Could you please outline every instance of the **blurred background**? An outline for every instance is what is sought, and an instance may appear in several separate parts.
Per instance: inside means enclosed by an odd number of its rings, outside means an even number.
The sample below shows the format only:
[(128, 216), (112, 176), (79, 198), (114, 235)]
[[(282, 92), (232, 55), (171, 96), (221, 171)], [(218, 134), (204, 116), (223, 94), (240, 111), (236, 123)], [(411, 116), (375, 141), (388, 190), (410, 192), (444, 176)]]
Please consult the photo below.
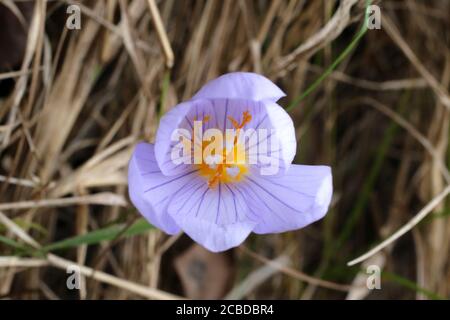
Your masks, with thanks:
[[(368, 28), (364, 21), (366, 0), (169, 0), (23, 1), (1, 0), (0, 5), (0, 299), (162, 299), (178, 297), (196, 298), (275, 299), (448, 299), (450, 295), (450, 230), (449, 167), (450, 0), (397, 0), (369, 1), (380, 8), (381, 28)], [(126, 170), (133, 146), (140, 140), (153, 141), (160, 116), (180, 101), (186, 100), (207, 81), (229, 71), (254, 71), (269, 77), (288, 94), (279, 102), (293, 116), (299, 146), (295, 163), (332, 166), (335, 190), (331, 208), (325, 219), (296, 232), (263, 236), (251, 235), (242, 246), (221, 254), (208, 253), (184, 235), (169, 237), (142, 220), (128, 200)], [(420, 223), (361, 264), (348, 267), (347, 262), (368, 251), (413, 219), (424, 207), (427, 215)], [(369, 275), (376, 275), (379, 267), (381, 289), (369, 290), (366, 284)]]

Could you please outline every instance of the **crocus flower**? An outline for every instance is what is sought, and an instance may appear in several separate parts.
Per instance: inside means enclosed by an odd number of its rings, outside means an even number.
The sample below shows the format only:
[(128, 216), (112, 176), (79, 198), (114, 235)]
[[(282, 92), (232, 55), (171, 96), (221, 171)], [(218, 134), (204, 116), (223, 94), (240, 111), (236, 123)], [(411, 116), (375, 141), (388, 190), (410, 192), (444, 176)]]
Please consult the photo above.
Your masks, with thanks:
[[(332, 177), (330, 167), (298, 165), (292, 164), (297, 149), (294, 126), (291, 117), (275, 102), (285, 95), (276, 85), (263, 76), (252, 73), (237, 72), (226, 74), (208, 83), (188, 101), (179, 104), (162, 117), (154, 144), (140, 143), (136, 146), (129, 164), (129, 195), (136, 208), (150, 223), (169, 234), (176, 234), (183, 231), (195, 241), (214, 253), (240, 245), (252, 231), (258, 234), (278, 233), (302, 228), (323, 217), (327, 212), (332, 195)], [(201, 130), (215, 129), (225, 133), (227, 129), (241, 130), (254, 129), (266, 129), (270, 133), (263, 139), (259, 139), (256, 148), (258, 155), (264, 151), (270, 162), (259, 160), (250, 164), (248, 154), (244, 156), (244, 161), (232, 164), (222, 161), (231, 150), (239, 149), (238, 154), (249, 150), (248, 146), (242, 148), (242, 141), (237, 139), (225, 142), (224, 153), (217, 152), (194, 163), (173, 159), (174, 149), (180, 144), (172, 138), (175, 131), (182, 129), (186, 132), (194, 132), (194, 122), (201, 121)], [(269, 162), (277, 166), (274, 174), (263, 174), (262, 170)], [(204, 151), (205, 142), (194, 144)], [(272, 141), (267, 148), (267, 140)]]

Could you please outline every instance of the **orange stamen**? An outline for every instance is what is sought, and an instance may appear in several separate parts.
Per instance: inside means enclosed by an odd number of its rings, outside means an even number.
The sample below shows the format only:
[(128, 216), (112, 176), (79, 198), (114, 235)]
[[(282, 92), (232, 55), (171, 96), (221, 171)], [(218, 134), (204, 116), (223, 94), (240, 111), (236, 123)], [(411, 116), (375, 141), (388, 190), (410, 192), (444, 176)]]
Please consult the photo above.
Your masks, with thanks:
[(217, 168), (217, 172), (215, 174), (208, 182), (208, 187), (210, 188), (214, 188), (220, 180), (220, 179), (222, 175), (223, 167), (223, 165), (219, 164)]
[[(213, 167), (203, 161), (200, 165), (200, 174), (207, 178), (207, 183), (209, 188), (215, 188), (220, 183), (239, 182), (248, 171), (248, 170), (245, 164), (235, 164), (235, 157), (242, 152), (237, 150), (238, 140), (236, 135), (234, 138), (234, 147), (232, 151), (233, 159), (230, 163), (227, 163), (227, 157), (232, 153), (226, 148), (224, 148), (222, 154), (223, 162)], [(240, 122), (235, 119), (231, 116), (227, 117), (237, 131), (241, 130), (244, 126), (250, 122), (252, 118), (251, 114), (247, 111), (244, 111), (242, 117), (242, 121)], [(235, 168), (235, 167), (239, 168), (237, 174), (228, 174), (228, 168)], [(206, 122), (210, 120), (210, 116), (208, 115), (203, 118), (202, 122)], [(209, 144), (204, 142), (202, 144), (202, 150)], [(197, 121), (195, 117), (194, 121)]]
[(233, 126), (236, 130), (242, 129), (244, 126), (250, 122), (252, 118), (251, 114), (247, 111), (243, 112), (243, 118), (241, 123), (240, 123), (232, 117), (230, 116), (228, 116), (228, 118), (231, 122)]

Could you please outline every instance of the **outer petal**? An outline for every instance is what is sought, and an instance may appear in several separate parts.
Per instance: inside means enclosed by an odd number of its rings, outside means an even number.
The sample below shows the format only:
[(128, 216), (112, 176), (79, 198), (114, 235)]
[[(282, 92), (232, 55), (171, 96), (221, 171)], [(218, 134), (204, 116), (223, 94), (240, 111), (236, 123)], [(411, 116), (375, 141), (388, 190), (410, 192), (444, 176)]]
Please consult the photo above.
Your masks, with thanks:
[(257, 101), (266, 100), (276, 101), (285, 96), (284, 92), (270, 80), (263, 76), (255, 73), (241, 72), (227, 73), (209, 82), (200, 89), (200, 91), (191, 99), (244, 99)]
[(166, 175), (174, 175), (182, 173), (188, 169), (185, 165), (177, 166), (170, 160), (172, 149), (177, 143), (176, 141), (172, 141), (172, 135), (175, 131), (185, 119), (186, 116), (192, 107), (191, 102), (185, 102), (174, 107), (161, 118), (155, 141), (155, 148), (156, 160), (162, 172)]
[(269, 102), (265, 103), (267, 113), (272, 127), (274, 129), (274, 133), (277, 137), (276, 141), (278, 142), (280, 149), (280, 159), (283, 163), (285, 168), (288, 169), (290, 166), (295, 156), (297, 148), (297, 144), (294, 125), (292, 119), (288, 114), (282, 107), (275, 103)]
[(178, 233), (180, 229), (176, 224), (172, 218), (167, 212), (168, 205), (174, 193), (181, 188), (190, 184), (196, 174), (197, 173), (192, 170), (177, 176), (166, 176), (162, 174), (156, 162), (153, 144), (139, 143), (136, 147), (130, 161), (128, 174), (129, 194), (132, 202), (142, 215), (151, 223), (167, 233), (172, 234)]
[(253, 231), (260, 234), (282, 232), (301, 228), (313, 222), (322, 218), (327, 212), (332, 196), (332, 176), (330, 167), (324, 166), (314, 166), (292, 165), (285, 175), (281, 177), (268, 177), (252, 175), (247, 178), (247, 183), (243, 184), (240, 188), (246, 196), (246, 200), (249, 208), (252, 213), (258, 216), (260, 222)]
[(239, 245), (244, 241), (257, 223), (248, 216), (248, 208), (242, 195), (232, 185), (219, 184), (215, 189), (209, 189), (206, 182), (202, 177), (198, 177), (192, 184), (183, 188), (176, 193), (169, 206), (169, 213), (180, 227), (194, 240), (202, 245), (209, 250), (215, 252), (220, 252)]

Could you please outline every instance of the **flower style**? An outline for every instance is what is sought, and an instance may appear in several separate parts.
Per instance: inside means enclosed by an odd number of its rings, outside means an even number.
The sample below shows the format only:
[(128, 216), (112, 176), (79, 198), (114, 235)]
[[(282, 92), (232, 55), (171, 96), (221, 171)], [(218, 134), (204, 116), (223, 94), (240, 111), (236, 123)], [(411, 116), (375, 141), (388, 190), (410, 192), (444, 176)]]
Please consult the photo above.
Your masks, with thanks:
[[(156, 136), (155, 144), (140, 143), (136, 146), (129, 164), (129, 195), (134, 205), (149, 222), (169, 234), (176, 234), (182, 230), (194, 240), (214, 253), (240, 245), (252, 231), (258, 234), (277, 233), (301, 228), (323, 217), (327, 212), (332, 195), (332, 177), (330, 167), (297, 165), (292, 164), (297, 149), (294, 126), (291, 117), (275, 102), (285, 95), (278, 87), (265, 77), (253, 73), (237, 72), (224, 75), (208, 83), (188, 101), (179, 104), (162, 117)], [(252, 140), (245, 145), (246, 140), (238, 139), (239, 133), (232, 139), (226, 139), (225, 147), (215, 151), (197, 161), (190, 161), (196, 157), (189, 153), (174, 157), (186, 143), (194, 142), (189, 151), (197, 148), (204, 155), (209, 143), (197, 135), (196, 128), (204, 132), (214, 128), (225, 134), (229, 130), (252, 132), (247, 138), (255, 136), (262, 129), (269, 132), (250, 146)], [(181, 143), (173, 137), (176, 130), (194, 134)], [(256, 156), (255, 162), (248, 161), (251, 155)], [(276, 170), (263, 171), (275, 166)], [(234, 161), (240, 157), (244, 161)]]

